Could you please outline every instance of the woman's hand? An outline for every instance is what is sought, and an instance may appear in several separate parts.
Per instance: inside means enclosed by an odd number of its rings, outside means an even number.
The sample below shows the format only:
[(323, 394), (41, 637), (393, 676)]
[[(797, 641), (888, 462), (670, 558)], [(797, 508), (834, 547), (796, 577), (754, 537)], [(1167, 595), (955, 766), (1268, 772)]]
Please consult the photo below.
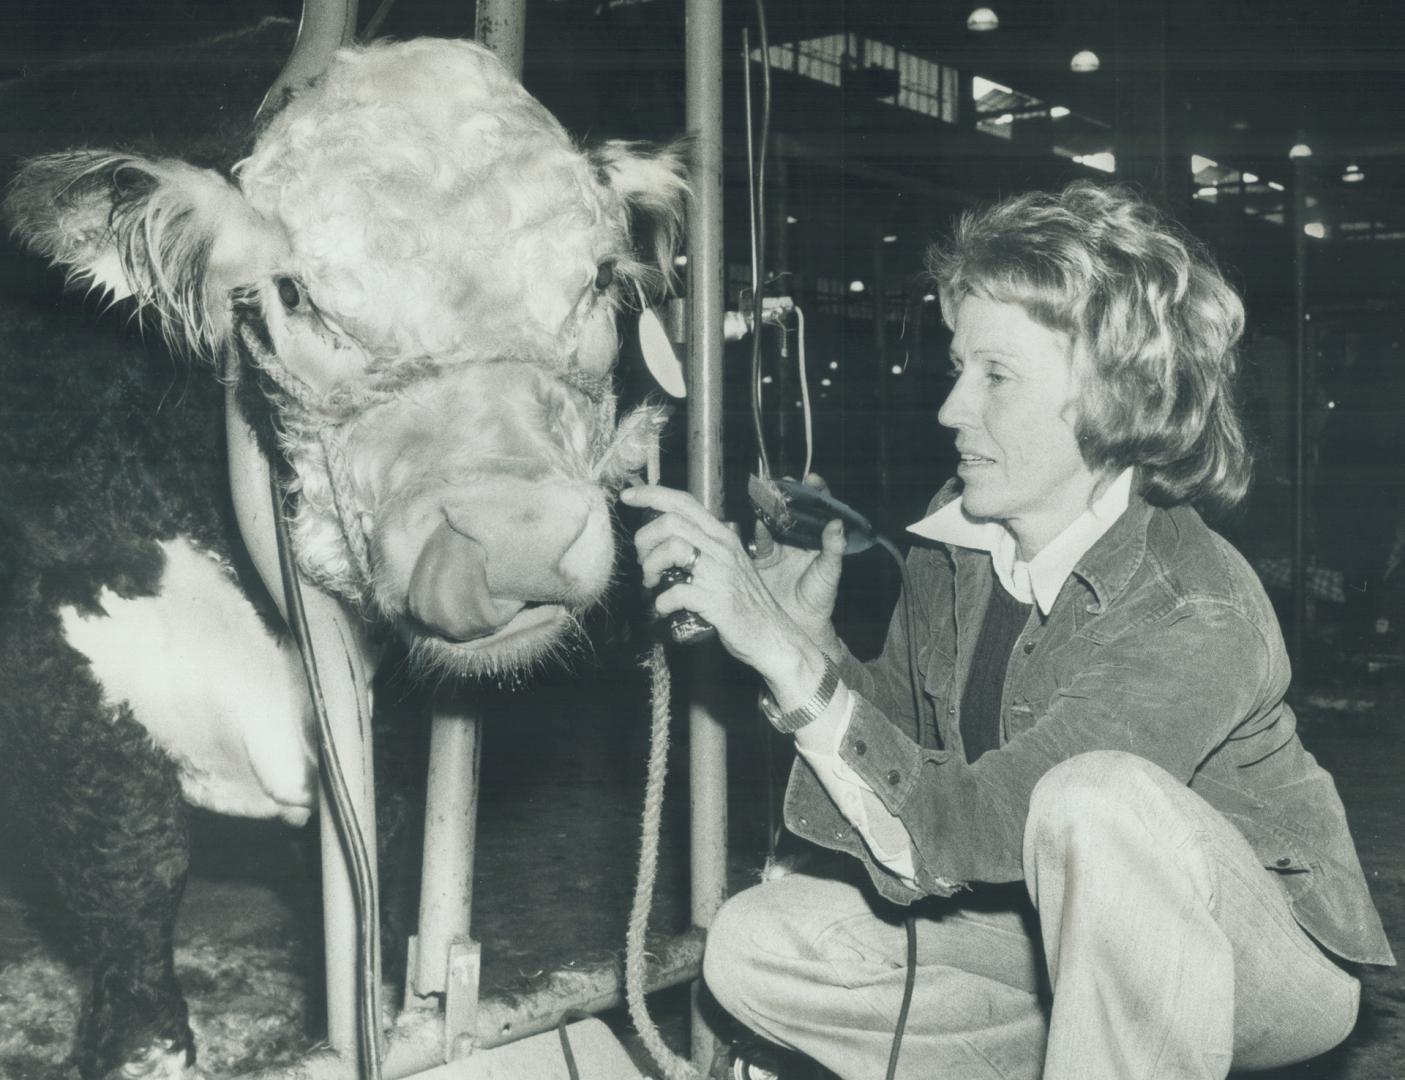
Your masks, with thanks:
[[(624, 489), (620, 499), (627, 505), (658, 511), (659, 516), (639, 529), (634, 539), (646, 589), (655, 587), (666, 567), (679, 566), (689, 569), (692, 580), (669, 587), (656, 598), (655, 608), (662, 617), (682, 608), (695, 612), (714, 626), (725, 649), (764, 677), (782, 710), (799, 706), (812, 694), (823, 672), (824, 656), (820, 648), (777, 601), (757, 571), (738, 537), (687, 493), (651, 485)], [(803, 570), (789, 575), (793, 592), (805, 575)]]
[[(795, 547), (776, 542), (763, 523), (758, 520), (755, 529), (753, 565), (774, 598), (804, 632), (827, 653), (835, 656), (841, 648), (832, 621), (842, 569), (845, 540), (843, 525), (839, 520), (830, 521), (823, 530), (821, 551)], [(827, 494), (828, 486), (818, 474), (808, 473), (802, 482)]]

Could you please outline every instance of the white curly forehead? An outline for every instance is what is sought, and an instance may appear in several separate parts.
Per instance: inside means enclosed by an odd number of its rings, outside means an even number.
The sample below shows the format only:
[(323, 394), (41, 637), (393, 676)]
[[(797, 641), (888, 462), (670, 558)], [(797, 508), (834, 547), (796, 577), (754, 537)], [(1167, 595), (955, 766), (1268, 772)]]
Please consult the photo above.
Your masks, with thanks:
[(294, 254), (289, 272), (301, 275), (315, 304), (377, 357), (454, 355), (462, 359), (525, 356), (551, 361), (561, 350), (562, 326), (601, 260), (619, 253), (626, 241), (627, 210), (553, 117), (485, 50), (469, 42), (424, 40), (341, 51), (323, 79), (293, 98), (272, 120), (238, 171), (240, 185), (255, 208), (284, 225)]

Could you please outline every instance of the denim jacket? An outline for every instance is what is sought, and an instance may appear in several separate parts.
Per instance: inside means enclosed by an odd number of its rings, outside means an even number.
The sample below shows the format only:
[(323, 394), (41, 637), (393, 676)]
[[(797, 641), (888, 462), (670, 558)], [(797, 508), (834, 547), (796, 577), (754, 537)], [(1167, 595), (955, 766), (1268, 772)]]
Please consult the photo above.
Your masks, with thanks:
[[(1241, 830), (1266, 868), (1278, 875), (1299, 923), (1330, 951), (1351, 961), (1391, 965), (1393, 956), (1365, 882), (1335, 784), (1298, 739), (1294, 714), (1284, 700), (1291, 672), (1276, 617), (1254, 572), (1238, 552), (1187, 507), (1155, 508), (1134, 494), (1127, 510), (1078, 562), (1046, 618), (1035, 607), (1009, 661), (1002, 696), (1000, 746), (971, 763), (965, 761), (958, 721), (961, 695), (994, 576), (988, 553), (941, 545), (913, 548), (907, 561), (924, 713), (914, 717), (901, 602), (879, 658), (863, 664), (846, 653), (838, 667), (856, 702), (839, 754), (904, 824), (911, 838), (918, 888), (913, 890), (875, 861), (802, 758), (795, 762), (784, 803), (787, 827), (809, 840), (863, 859), (879, 892), (906, 904), (926, 894), (949, 894), (965, 883), (1021, 881), (1022, 838), (1032, 788), (1050, 767), (1082, 752), (1110, 749), (1134, 753), (1162, 767), (1192, 788)], [(957, 497), (960, 489), (950, 484), (934, 499), (931, 510)]]

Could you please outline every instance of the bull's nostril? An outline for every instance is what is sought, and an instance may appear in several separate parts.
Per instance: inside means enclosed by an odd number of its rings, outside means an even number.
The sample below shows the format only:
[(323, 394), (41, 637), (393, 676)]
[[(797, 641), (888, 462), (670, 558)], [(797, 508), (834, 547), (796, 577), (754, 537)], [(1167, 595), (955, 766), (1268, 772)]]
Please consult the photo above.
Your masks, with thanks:
[(613, 564), (613, 540), (608, 513), (602, 507), (595, 507), (587, 513), (580, 529), (571, 541), (558, 562), (557, 571), (569, 587), (590, 589), (602, 587)]

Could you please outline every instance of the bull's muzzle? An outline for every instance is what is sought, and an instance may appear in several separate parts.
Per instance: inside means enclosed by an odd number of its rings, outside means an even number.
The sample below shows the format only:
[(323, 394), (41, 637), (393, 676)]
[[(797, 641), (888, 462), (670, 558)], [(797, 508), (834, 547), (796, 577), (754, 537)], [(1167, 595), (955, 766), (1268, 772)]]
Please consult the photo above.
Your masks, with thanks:
[(601, 499), (560, 484), (498, 484), (480, 495), (469, 508), (446, 507), (442, 521), (427, 538), (412, 569), (406, 607), (411, 617), (433, 634), (453, 642), (467, 642), (486, 637), (507, 626), (528, 605), (550, 603), (576, 608), (595, 599), (607, 584), (613, 561), (613, 546), (608, 514)]

